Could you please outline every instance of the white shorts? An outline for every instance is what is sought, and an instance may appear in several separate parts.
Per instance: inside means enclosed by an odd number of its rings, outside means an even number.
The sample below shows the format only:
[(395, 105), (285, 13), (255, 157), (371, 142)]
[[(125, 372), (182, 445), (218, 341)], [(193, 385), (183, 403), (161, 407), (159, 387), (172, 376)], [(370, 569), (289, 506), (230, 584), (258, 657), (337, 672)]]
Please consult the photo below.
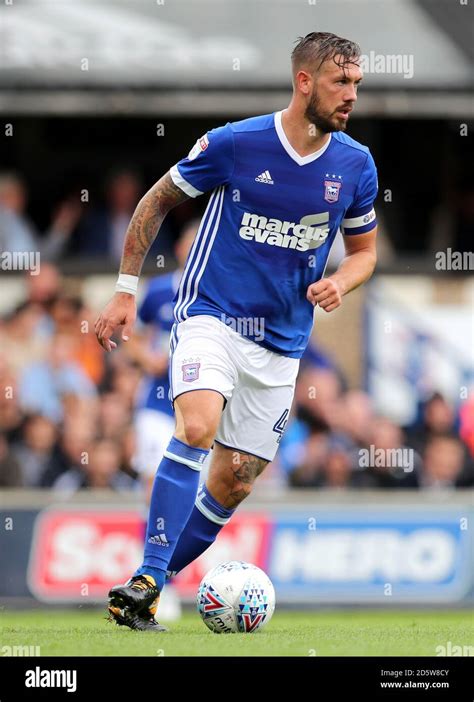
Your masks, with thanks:
[(184, 393), (200, 389), (210, 389), (219, 392), (226, 401), (215, 440), (224, 446), (271, 461), (275, 455), (290, 412), (299, 365), (299, 359), (286, 357), (269, 350), (244, 337), (216, 318), (205, 315), (197, 315), (176, 324), (171, 335), (170, 366), (171, 394), (172, 401)]

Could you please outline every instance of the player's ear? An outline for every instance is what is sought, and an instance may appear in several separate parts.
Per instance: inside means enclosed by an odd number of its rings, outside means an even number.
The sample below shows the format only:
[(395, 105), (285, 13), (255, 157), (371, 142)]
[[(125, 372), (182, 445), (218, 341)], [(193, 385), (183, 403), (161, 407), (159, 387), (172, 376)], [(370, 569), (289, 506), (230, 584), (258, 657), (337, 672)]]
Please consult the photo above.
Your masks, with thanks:
[(312, 93), (312, 84), (313, 80), (311, 74), (307, 71), (301, 69), (296, 73), (295, 78), (295, 84), (296, 88), (300, 91), (306, 96)]

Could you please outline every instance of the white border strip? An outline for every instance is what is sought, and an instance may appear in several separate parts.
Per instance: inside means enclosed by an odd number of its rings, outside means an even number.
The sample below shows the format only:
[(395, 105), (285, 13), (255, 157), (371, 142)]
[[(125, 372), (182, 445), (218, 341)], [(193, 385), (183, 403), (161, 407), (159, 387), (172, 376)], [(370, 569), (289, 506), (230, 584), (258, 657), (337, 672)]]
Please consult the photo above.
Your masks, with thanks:
[(172, 453), (166, 450), (163, 455), (168, 458), (174, 461), (178, 462), (187, 466), (192, 469), (197, 471), (201, 471), (203, 465), (194, 461), (182, 457)]
[(168, 171), (175, 185), (188, 195), (193, 198), (203, 194), (203, 191), (200, 191), (193, 186), (181, 176), (176, 164)]
[(359, 217), (344, 219), (341, 224), (345, 228), (355, 228), (363, 226), (375, 220), (376, 214), (374, 208), (369, 212)]
[(213, 513), (206, 507), (202, 503), (198, 498), (195, 503), (196, 508), (208, 519), (212, 522), (221, 525), (226, 525), (230, 520), (230, 516), (229, 518), (219, 517)]

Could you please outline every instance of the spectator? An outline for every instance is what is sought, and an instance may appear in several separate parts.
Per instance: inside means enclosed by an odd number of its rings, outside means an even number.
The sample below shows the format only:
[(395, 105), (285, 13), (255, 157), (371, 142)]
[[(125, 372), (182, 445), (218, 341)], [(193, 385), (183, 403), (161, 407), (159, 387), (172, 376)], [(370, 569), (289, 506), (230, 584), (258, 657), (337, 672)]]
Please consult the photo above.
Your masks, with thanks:
[(37, 338), (49, 340), (54, 331), (54, 324), (50, 314), (50, 309), (53, 302), (60, 293), (62, 285), (62, 280), (58, 269), (55, 265), (42, 261), (38, 275), (26, 275), (25, 282), (27, 290), (26, 303), (39, 309), (39, 319), (34, 333)]
[(80, 297), (63, 294), (58, 294), (50, 305), (50, 315), (56, 332), (67, 334), (74, 339), (74, 351), (72, 357), (95, 384), (99, 384), (102, 380), (104, 373), (104, 355), (93, 333), (94, 325), (94, 317), (92, 313), (84, 304)]
[[(101, 256), (112, 260), (117, 264), (121, 259), (125, 236), (130, 220), (143, 193), (143, 185), (140, 177), (135, 171), (125, 168), (113, 172), (107, 180), (105, 187), (105, 206), (92, 209), (85, 215), (78, 228), (75, 244), (80, 254), (89, 257)], [(160, 231), (159, 242), (155, 245), (162, 247), (170, 224), (165, 221)]]
[(18, 306), (11, 314), (7, 316), (0, 331), (0, 346), (2, 352), (9, 361), (10, 367), (15, 374), (23, 370), (28, 365), (44, 358), (46, 350), (46, 341), (38, 336), (36, 332), (41, 313), (39, 306), (24, 302)]
[(139, 484), (131, 477), (120, 470), (121, 460), (121, 450), (119, 444), (109, 439), (101, 438), (94, 441), (90, 448), (88, 459), (81, 468), (72, 468), (58, 478), (53, 487), (56, 491), (69, 492), (74, 492), (80, 489), (94, 489), (131, 490), (136, 489)]
[(307, 439), (303, 443), (298, 454), (298, 459), (288, 473), (289, 483), (291, 487), (315, 487), (321, 484), (321, 474), (328, 456), (330, 438), (326, 431), (316, 430), (311, 432)]
[(54, 455), (59, 430), (51, 419), (40, 414), (32, 414), (26, 418), (23, 427), (21, 442), (14, 446), (14, 454), (21, 467), (21, 484), (25, 487), (40, 487), (46, 470)]
[(22, 474), (20, 464), (18, 460), (15, 456), (8, 443), (6, 435), (4, 433), (0, 433), (0, 488), (11, 487), (18, 487), (22, 486)]
[(0, 251), (33, 252), (39, 251), (44, 259), (55, 260), (60, 257), (72, 232), (76, 225), (80, 215), (80, 206), (67, 201), (61, 203), (54, 214), (50, 227), (43, 238), (39, 237), (38, 233), (33, 225), (28, 219), (25, 212), (28, 198), (26, 185), (18, 175), (11, 173), (2, 173), (0, 177)]
[(105, 393), (100, 397), (99, 414), (100, 434), (109, 439), (120, 441), (130, 421), (130, 413), (126, 401), (120, 393), (111, 391)]
[(297, 406), (305, 410), (312, 418), (330, 426), (336, 415), (341, 391), (341, 384), (337, 374), (332, 368), (319, 368), (308, 364), (303, 370), (298, 379), (295, 392), (295, 401)]
[(21, 432), (21, 428), (23, 420), (23, 416), (17, 399), (17, 395), (15, 391), (11, 397), (6, 397), (4, 388), (2, 386), (2, 394), (0, 394), (0, 429), (5, 435), (10, 445), (20, 438)]
[(424, 452), (424, 466), (419, 481), (419, 487), (426, 489), (435, 489), (461, 487), (473, 487), (472, 475), (464, 477), (464, 462), (465, 454), (463, 444), (455, 435), (445, 434), (438, 434), (430, 437), (426, 444)]
[(94, 430), (92, 426), (89, 422), (84, 420), (80, 421), (67, 421), (62, 429), (60, 441), (57, 454), (50, 459), (45, 467), (41, 484), (42, 487), (49, 487), (53, 486), (60, 476), (70, 471), (79, 471), (86, 461), (91, 444), (94, 438)]
[(345, 489), (356, 486), (356, 479), (352, 467), (352, 458), (343, 441), (338, 441), (336, 437), (330, 443), (328, 455), (322, 466), (317, 486), (322, 488)]
[(453, 433), (455, 430), (455, 413), (454, 409), (446, 400), (441, 393), (436, 392), (421, 406), (421, 421), (413, 427), (407, 429), (407, 443), (421, 453), (431, 436), (442, 433)]
[(62, 283), (60, 272), (56, 266), (50, 263), (43, 262), (40, 268), (39, 274), (34, 276), (26, 275), (27, 295), (27, 302), (39, 305), (42, 309), (43, 313), (49, 313), (49, 307), (60, 292)]
[(345, 435), (351, 439), (355, 447), (367, 447), (370, 443), (371, 439), (370, 434), (372, 425), (374, 420), (374, 416), (371, 398), (368, 394), (360, 390), (350, 390), (342, 396), (333, 413), (332, 428), (338, 432)]
[(98, 421), (100, 401), (100, 395), (86, 396), (68, 396), (63, 403), (63, 421), (64, 431), (70, 425), (82, 425), (92, 435), (100, 433)]
[(18, 400), (17, 381), (16, 377), (12, 370), (11, 366), (4, 354), (0, 352), (0, 431), (4, 432), (10, 443), (20, 436), (20, 431), (23, 419)]
[(421, 468), (421, 458), (414, 450), (404, 445), (402, 431), (400, 427), (387, 418), (383, 417), (376, 417), (369, 426), (369, 446), (359, 452), (358, 464), (361, 471), (358, 477), (359, 486), (370, 488), (394, 488), (417, 487), (418, 479)]
[(140, 368), (127, 360), (121, 367), (116, 369), (112, 376), (111, 383), (111, 389), (121, 397), (123, 402), (128, 409), (132, 409), (133, 408), (141, 377)]
[(95, 396), (96, 388), (77, 363), (73, 361), (74, 343), (70, 335), (62, 333), (56, 333), (51, 340), (47, 357), (44, 361), (32, 364), (25, 368), (20, 377), (19, 382), (20, 404), (27, 411), (41, 412), (49, 417), (55, 422), (59, 422), (63, 416), (63, 401), (66, 395), (89, 397)]

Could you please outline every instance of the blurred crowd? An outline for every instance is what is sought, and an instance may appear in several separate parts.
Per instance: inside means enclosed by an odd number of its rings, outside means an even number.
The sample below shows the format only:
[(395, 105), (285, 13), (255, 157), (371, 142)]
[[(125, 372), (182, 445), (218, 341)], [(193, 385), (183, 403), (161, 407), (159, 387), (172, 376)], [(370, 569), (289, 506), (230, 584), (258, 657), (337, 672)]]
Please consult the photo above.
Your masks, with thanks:
[[(39, 275), (26, 277), (27, 292), (24, 300), (0, 321), (0, 487), (48, 488), (72, 492), (84, 488), (109, 488), (120, 491), (142, 489), (134, 458), (137, 451), (134, 417), (138, 387), (143, 375), (142, 365), (123, 347), (107, 355), (97, 343), (93, 329), (97, 310), (89, 309), (80, 296), (68, 293), (57, 267), (44, 262)], [(295, 401), (277, 458), (260, 479), (275, 482), (281, 486), (331, 488), (458, 488), (474, 486), (474, 396), (455, 407), (437, 392), (421, 403), (418, 421), (411, 427), (400, 427), (389, 418), (376, 415), (370, 396), (359, 390), (348, 389), (344, 376), (321, 350), (311, 345), (303, 358), (297, 384)]]
[(45, 487), (72, 491), (85, 487), (110, 487), (114, 489), (133, 489), (138, 486), (136, 473), (132, 465), (135, 451), (134, 434), (131, 420), (140, 370), (121, 353), (106, 355), (97, 342), (93, 330), (96, 313), (87, 307), (79, 296), (72, 296), (64, 291), (60, 274), (52, 264), (42, 264), (40, 275), (26, 277), (28, 291), (26, 299), (0, 322), (0, 486)]
[(412, 426), (401, 427), (388, 417), (378, 415), (368, 394), (360, 390), (346, 389), (343, 376), (327, 362), (314, 362), (314, 353), (310, 351), (308, 362), (304, 357), (298, 380), (292, 418), (282, 439), (277, 461), (280, 473), (286, 476), (286, 483), (293, 487), (342, 488), (413, 488), (426, 489), (474, 487), (474, 397), (455, 408), (438, 391), (419, 403), (418, 417)]
[[(50, 214), (43, 228), (31, 219), (29, 189), (25, 178), (18, 172), (0, 172), (0, 251), (40, 252), (42, 261), (57, 262), (68, 259), (102, 262), (106, 266), (120, 261), (127, 226), (138, 202), (147, 188), (141, 170), (125, 165), (111, 170), (105, 179), (90, 192), (79, 188), (74, 181), (66, 181), (63, 186), (66, 195), (48, 203), (43, 203), (42, 210)], [(431, 253), (450, 247), (462, 251), (470, 251), (470, 239), (474, 223), (474, 184), (467, 179), (438, 205), (431, 215), (428, 240), (419, 248)], [(160, 237), (152, 244), (150, 256), (171, 253), (180, 231), (186, 222), (201, 215), (204, 204), (200, 199), (190, 198), (170, 213), (160, 229)], [(377, 203), (378, 235), (378, 263), (388, 265), (396, 261), (400, 252), (399, 224), (389, 226), (384, 202), (380, 196)], [(332, 249), (329, 264), (336, 265), (343, 255), (343, 238), (338, 237)], [(409, 241), (408, 249), (413, 248), (415, 242)], [(407, 248), (406, 242), (401, 246)]]
[[(129, 167), (122, 167), (111, 171), (105, 180), (100, 192), (93, 197), (88, 191), (72, 190), (67, 197), (51, 205), (49, 223), (41, 230), (29, 217), (29, 190), (26, 182), (20, 174), (13, 172), (0, 172), (0, 251), (40, 252), (42, 261), (55, 262), (68, 258), (102, 261), (107, 264), (120, 262), (126, 231), (136, 206), (146, 189), (139, 172)], [(160, 229), (160, 238), (153, 245), (149, 255), (160, 254), (171, 253), (179, 231), (185, 222), (200, 213), (202, 205), (191, 198), (168, 216)]]

